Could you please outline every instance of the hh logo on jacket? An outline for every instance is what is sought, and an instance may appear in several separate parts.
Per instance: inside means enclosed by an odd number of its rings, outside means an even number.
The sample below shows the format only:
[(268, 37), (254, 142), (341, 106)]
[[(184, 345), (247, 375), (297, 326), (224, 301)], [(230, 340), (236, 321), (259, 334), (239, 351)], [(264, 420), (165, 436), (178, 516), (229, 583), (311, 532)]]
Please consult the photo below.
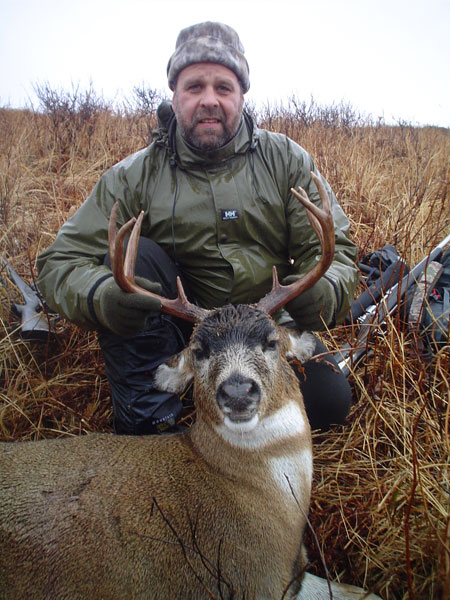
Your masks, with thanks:
[(230, 220), (239, 218), (239, 214), (237, 209), (229, 209), (227, 210), (222, 210), (222, 220)]

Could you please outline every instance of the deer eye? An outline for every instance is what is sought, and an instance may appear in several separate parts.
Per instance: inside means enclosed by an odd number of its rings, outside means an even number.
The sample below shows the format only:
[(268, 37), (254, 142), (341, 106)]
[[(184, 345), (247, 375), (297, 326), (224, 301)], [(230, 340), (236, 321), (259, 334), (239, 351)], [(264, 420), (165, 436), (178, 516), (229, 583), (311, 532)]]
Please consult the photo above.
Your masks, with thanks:
[(277, 349), (278, 347), (278, 340), (271, 339), (273, 340), (267, 340), (263, 347), (263, 350), (264, 352), (269, 351), (273, 351)]
[(195, 360), (199, 361), (207, 359), (209, 356), (209, 352), (208, 348), (200, 346), (196, 347), (195, 346), (192, 350)]

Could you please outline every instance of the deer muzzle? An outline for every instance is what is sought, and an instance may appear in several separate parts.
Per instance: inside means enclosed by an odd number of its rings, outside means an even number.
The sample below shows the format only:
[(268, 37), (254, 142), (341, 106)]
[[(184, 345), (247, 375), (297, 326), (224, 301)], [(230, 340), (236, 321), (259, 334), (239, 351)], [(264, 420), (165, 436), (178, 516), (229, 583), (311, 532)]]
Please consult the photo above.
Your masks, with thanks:
[(217, 404), (223, 413), (225, 418), (235, 423), (247, 422), (255, 418), (260, 404), (261, 396), (260, 386), (252, 379), (244, 376), (238, 373), (233, 373), (224, 381), (219, 385), (216, 396)]

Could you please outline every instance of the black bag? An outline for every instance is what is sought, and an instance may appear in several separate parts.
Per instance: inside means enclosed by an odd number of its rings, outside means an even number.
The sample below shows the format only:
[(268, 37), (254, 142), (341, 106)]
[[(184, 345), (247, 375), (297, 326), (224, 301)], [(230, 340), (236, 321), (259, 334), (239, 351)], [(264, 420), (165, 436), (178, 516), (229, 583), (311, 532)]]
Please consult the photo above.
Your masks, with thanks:
[(409, 271), (409, 267), (400, 256), (395, 248), (388, 243), (384, 247), (366, 255), (358, 264), (366, 286), (366, 290), (354, 300), (349, 313), (346, 319), (346, 324), (350, 324), (356, 322), (365, 315), (368, 308), (376, 304), (387, 290), (400, 281)]

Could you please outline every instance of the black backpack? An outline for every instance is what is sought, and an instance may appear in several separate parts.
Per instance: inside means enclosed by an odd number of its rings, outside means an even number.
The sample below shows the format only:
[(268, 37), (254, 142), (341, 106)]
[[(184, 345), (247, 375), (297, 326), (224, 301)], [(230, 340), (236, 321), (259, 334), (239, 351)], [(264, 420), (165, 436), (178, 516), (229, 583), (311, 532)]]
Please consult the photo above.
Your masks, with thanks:
[(394, 285), (409, 273), (409, 267), (399, 255), (394, 246), (387, 244), (385, 246), (364, 256), (359, 264), (360, 272), (366, 288), (354, 301), (345, 322), (349, 324), (357, 322), (364, 318), (368, 309), (372, 306), (376, 305), (384, 294)]
[[(386, 291), (401, 280), (409, 272), (409, 268), (392, 245), (387, 245), (365, 256), (359, 264), (360, 270), (366, 285), (366, 290), (354, 301), (346, 320), (347, 324), (354, 323), (364, 318), (367, 309), (377, 303)], [(450, 246), (441, 256), (439, 261), (443, 266), (443, 270), (423, 306), (420, 324), (418, 330), (425, 351), (433, 353), (438, 351), (444, 346), (449, 344), (450, 288)], [(400, 316), (403, 323), (407, 323), (412, 300), (416, 289), (416, 285), (410, 285), (400, 306)]]

